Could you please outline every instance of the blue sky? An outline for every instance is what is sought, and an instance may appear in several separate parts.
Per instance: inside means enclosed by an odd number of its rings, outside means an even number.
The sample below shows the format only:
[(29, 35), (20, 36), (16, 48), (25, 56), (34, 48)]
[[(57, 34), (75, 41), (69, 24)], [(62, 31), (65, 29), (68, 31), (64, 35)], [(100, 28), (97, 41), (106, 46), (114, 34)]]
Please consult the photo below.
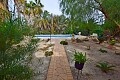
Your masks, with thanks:
[[(41, 2), (44, 6), (43, 10), (46, 10), (51, 13), (58, 15), (62, 14), (62, 13), (59, 8), (59, 1), (57, 0), (41, 0)], [(30, 1), (35, 1), (33, 0), (27, 0)]]

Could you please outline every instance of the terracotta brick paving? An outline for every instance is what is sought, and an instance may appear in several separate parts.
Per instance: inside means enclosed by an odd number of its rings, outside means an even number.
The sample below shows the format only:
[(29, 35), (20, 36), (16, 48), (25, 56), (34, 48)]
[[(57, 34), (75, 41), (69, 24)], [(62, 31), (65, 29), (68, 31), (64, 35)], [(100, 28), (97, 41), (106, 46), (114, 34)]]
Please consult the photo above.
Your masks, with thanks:
[(60, 45), (60, 40), (55, 39), (51, 41), (55, 42), (55, 45), (53, 51), (54, 54), (52, 55), (50, 65), (48, 70), (47, 79), (45, 80), (73, 80), (73, 78), (70, 68), (66, 54), (65, 50), (63, 46), (64, 45)]

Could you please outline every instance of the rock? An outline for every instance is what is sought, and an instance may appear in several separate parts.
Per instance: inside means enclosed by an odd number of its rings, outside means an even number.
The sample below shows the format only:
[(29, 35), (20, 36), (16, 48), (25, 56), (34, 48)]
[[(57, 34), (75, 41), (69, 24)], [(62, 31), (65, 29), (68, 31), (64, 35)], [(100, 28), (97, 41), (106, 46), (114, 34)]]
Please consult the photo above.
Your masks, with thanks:
[(115, 51), (116, 56), (117, 55), (120, 55), (120, 51)]

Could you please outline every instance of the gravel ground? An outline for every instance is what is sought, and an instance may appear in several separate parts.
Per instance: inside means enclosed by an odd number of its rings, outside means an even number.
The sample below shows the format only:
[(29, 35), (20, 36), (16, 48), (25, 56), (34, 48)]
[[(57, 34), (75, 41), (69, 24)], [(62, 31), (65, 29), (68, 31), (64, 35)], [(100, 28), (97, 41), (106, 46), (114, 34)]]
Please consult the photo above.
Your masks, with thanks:
[[(66, 46), (65, 47), (68, 58), (70, 65), (72, 73), (74, 77), (74, 80), (77, 80), (77, 75), (78, 77), (78, 79), (79, 80), (120, 80), (120, 55), (116, 55), (114, 52), (116, 51), (113, 49), (109, 49), (105, 47), (108, 45), (102, 44), (101, 45), (94, 43), (96, 42), (91, 41), (91, 40), (79, 43), (72, 43), (72, 42), (68, 40), (68, 43), (70, 43)], [(74, 52), (75, 50), (81, 52), (86, 52), (87, 54), (88, 61), (85, 64), (83, 69), (82, 74), (80, 72), (79, 76), (78, 76), (78, 70), (75, 69), (74, 64), (73, 58)], [(97, 66), (96, 68), (96, 64), (101, 61), (105, 61), (109, 63), (110, 64), (115, 66), (113, 71), (110, 71), (107, 73), (102, 72)], [(107, 53), (103, 53), (98, 50), (101, 48), (107, 50)], [(88, 51), (86, 47), (89, 46), (90, 44), (91, 49), (89, 50)], [(118, 51), (120, 51), (120, 47), (119, 46)]]
[(38, 46), (33, 54), (33, 55), (30, 66), (34, 71), (34, 73), (33, 80), (46, 80), (47, 74), (48, 69), (51, 58), (52, 57), (46, 57), (44, 54), (46, 50), (53, 49), (53, 46), (49, 47), (47, 47), (49, 44), (49, 42), (43, 41), (39, 41), (37, 44)]

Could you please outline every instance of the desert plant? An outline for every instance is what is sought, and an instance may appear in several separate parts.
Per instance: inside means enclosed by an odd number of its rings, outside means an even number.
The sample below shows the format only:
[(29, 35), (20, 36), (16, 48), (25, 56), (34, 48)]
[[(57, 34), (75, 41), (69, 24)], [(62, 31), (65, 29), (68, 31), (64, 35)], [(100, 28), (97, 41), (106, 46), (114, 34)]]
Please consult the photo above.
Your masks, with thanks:
[(49, 44), (48, 47), (50, 47), (54, 46), (54, 44)]
[(87, 50), (90, 50), (91, 48), (91, 46), (89, 44), (87, 47)]
[(110, 40), (109, 44), (110, 42), (110, 45), (114, 45), (116, 43), (115, 39), (111, 39), (113, 40)]
[(19, 19), (13, 19), (15, 20), (11, 19), (6, 19), (8, 20), (5, 20), (1, 22), (0, 23), (0, 45), (3, 45), (1, 46), (0, 47), (0, 51), (4, 51), (9, 48), (14, 44), (16, 44), (20, 42), (23, 38), (24, 35), (32, 35), (30, 34), (30, 30), (27, 25), (27, 24), (22, 21)]
[(13, 19), (12, 18), (8, 19), (2, 20), (2, 22), (0, 22), (0, 80), (30, 80), (33, 74), (33, 72), (28, 65), (31, 59), (32, 55), (31, 53), (33, 52), (36, 46), (37, 41), (31, 41), (29, 44), (25, 45), (18, 45), (14, 46), (12, 45), (18, 44), (22, 39), (23, 41), (23, 36), (25, 35), (29, 35), (29, 31), (26, 27), (26, 23), (25, 25), (24, 22), (19, 19)]
[(103, 53), (107, 53), (107, 51), (101, 48), (98, 50)]
[(25, 49), (21, 48), (18, 49), (20, 50), (14, 49), (12, 50), (14, 51), (9, 50), (11, 51), (0, 54), (2, 55), (1, 58), (1, 62), (3, 63), (0, 64), (1, 66), (0, 70), (0, 74), (2, 74), (1, 80), (5, 80), (3, 79), (8, 80), (9, 79), (10, 80), (23, 79), (27, 79), (27, 75), (28, 76), (30, 77), (31, 71), (29, 67), (28, 69), (28, 65), (27, 67), (24, 63), (21, 62), (24, 62), (25, 58), (25, 51), (26, 53)]
[(8, 48), (5, 52), (1, 51), (0, 52), (1, 56), (0, 57), (0, 80), (29, 80), (31, 79), (33, 75), (33, 71), (28, 65), (32, 58), (32, 54), (31, 54), (34, 50), (36, 46), (36, 42), (37, 44), (36, 40), (34, 44), (34, 41), (31, 41), (31, 42), (27, 44), (27, 46), (22, 45), (18, 45), (15, 47)]
[(87, 61), (86, 54), (85, 52), (85, 56), (82, 52), (79, 52), (75, 51), (74, 58), (75, 62), (81, 63), (85, 63)]
[(53, 55), (53, 51), (46, 51), (45, 54), (46, 57)]
[(76, 38), (76, 42), (79, 43), (83, 41), (78, 38)]
[(109, 71), (114, 69), (112, 68), (116, 66), (111, 65), (107, 64), (109, 63), (107, 62), (100, 62), (95, 66), (99, 68), (104, 72), (107, 73)]
[(4, 51), (8, 48), (13, 44), (19, 43), (23, 38), (22, 34), (22, 30), (21, 29), (18, 25), (19, 24), (17, 24), (12, 20), (8, 20), (1, 22), (0, 27), (0, 45), (3, 45), (1, 46), (0, 47), (0, 51)]
[(32, 38), (31, 40), (31, 44), (35, 44), (41, 39), (36, 39)]
[[(75, 68), (79, 70), (81, 70), (81, 74), (82, 72), (82, 70), (86, 61), (87, 61), (86, 54), (85, 52), (85, 56), (82, 52), (78, 52), (75, 50), (74, 58), (75, 64)], [(79, 74), (79, 73), (78, 72), (78, 74)]]
[(68, 42), (66, 41), (61, 41), (60, 44), (64, 45), (68, 45)]

